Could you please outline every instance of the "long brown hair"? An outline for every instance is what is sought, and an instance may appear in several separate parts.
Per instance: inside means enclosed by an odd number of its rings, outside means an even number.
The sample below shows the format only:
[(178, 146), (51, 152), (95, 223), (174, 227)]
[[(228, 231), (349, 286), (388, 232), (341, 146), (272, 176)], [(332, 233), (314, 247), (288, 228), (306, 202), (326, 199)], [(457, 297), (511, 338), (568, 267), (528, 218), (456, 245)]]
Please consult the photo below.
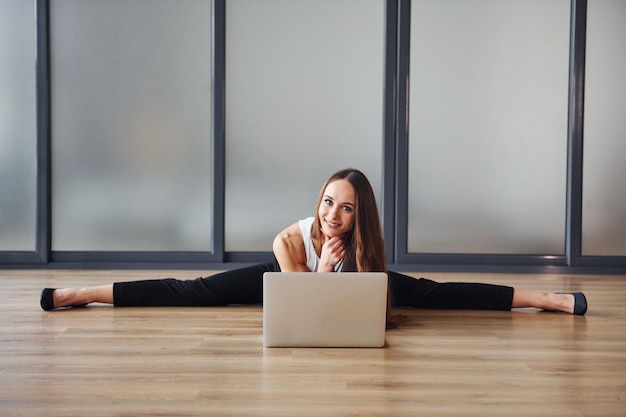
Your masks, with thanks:
[(322, 201), (326, 187), (333, 181), (346, 179), (354, 189), (356, 199), (354, 220), (352, 230), (343, 240), (346, 247), (346, 254), (343, 265), (342, 271), (373, 272), (386, 272), (386, 257), (379, 216), (375, 198), (370, 182), (362, 172), (356, 169), (348, 168), (337, 172), (330, 176), (321, 188), (315, 212), (315, 217), (311, 232), (314, 242), (320, 245), (324, 242), (321, 230), (321, 222), (318, 212), (319, 207)]

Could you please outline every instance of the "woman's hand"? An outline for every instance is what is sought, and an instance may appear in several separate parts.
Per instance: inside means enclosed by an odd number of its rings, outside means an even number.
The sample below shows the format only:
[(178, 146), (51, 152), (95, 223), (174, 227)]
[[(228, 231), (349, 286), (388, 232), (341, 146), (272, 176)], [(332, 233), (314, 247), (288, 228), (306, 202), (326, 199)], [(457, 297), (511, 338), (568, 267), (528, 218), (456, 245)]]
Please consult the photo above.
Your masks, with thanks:
[(345, 257), (345, 248), (343, 240), (341, 236), (336, 236), (331, 238), (327, 238), (326, 242), (322, 246), (320, 258), (320, 264), (318, 270), (320, 272), (334, 272), (336, 263), (337, 264)]

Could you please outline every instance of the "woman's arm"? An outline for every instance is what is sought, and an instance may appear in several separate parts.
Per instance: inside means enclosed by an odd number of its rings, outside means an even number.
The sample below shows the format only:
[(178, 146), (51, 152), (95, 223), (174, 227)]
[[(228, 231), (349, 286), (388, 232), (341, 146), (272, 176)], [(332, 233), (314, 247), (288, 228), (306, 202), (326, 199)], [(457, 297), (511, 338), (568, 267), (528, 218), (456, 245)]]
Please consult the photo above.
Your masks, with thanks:
[(283, 272), (311, 272), (306, 265), (306, 256), (302, 234), (298, 221), (279, 233), (273, 241), (273, 248), (274, 254)]

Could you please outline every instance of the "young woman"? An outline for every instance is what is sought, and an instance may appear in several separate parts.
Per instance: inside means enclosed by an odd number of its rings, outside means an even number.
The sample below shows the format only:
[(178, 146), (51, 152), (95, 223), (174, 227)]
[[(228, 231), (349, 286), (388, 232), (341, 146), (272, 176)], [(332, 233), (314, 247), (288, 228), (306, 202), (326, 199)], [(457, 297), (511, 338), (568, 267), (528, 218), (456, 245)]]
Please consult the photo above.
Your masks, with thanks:
[(513, 308), (533, 307), (541, 309), (583, 315), (587, 309), (587, 302), (583, 293), (564, 294), (530, 292), (506, 286), (476, 283), (439, 283), (423, 278), (417, 279), (387, 270), (383, 238), (375, 199), (370, 183), (363, 173), (354, 169), (345, 169), (334, 174), (324, 183), (318, 198), (315, 216), (296, 222), (278, 234), (273, 243), (274, 262), (228, 271), (208, 277), (191, 280), (164, 279), (122, 282), (97, 287), (55, 289), (47, 288), (42, 291), (40, 303), (44, 310), (84, 305), (94, 302), (106, 303), (118, 306), (211, 306), (235, 304), (258, 304), (262, 302), (262, 273), (269, 271), (337, 272), (346, 271), (383, 271), (388, 273), (391, 305), (421, 308), (507, 310)]

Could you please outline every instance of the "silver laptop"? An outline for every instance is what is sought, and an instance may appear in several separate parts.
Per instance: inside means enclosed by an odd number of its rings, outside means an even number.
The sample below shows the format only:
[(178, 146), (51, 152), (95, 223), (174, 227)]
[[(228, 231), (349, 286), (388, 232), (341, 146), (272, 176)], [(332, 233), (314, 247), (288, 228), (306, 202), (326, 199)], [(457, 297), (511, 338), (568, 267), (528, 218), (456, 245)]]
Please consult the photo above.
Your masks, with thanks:
[(284, 272), (265, 272), (263, 280), (263, 346), (268, 347), (382, 347), (385, 343), (385, 334), (387, 295), (387, 274), (379, 272), (371, 273), (344, 272), (340, 273)]

